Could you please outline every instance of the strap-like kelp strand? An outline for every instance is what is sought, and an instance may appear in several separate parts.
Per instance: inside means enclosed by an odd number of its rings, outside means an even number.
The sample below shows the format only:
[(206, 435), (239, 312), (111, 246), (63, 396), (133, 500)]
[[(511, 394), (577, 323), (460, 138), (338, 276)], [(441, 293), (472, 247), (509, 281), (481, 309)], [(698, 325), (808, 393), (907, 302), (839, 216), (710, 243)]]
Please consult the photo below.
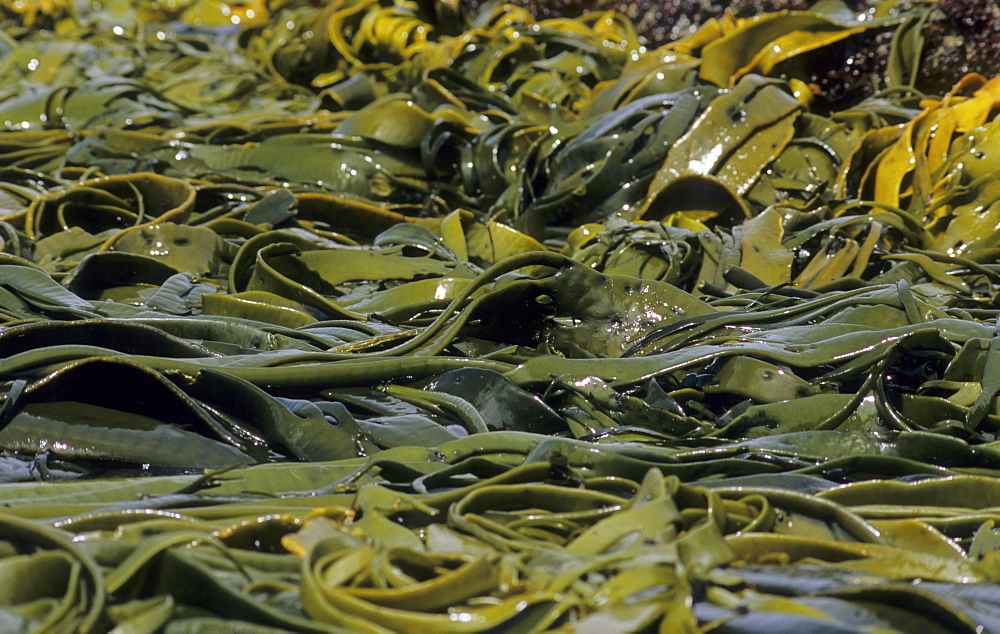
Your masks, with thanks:
[[(519, 255), (515, 255), (495, 264), (486, 270), (462, 290), (432, 323), (411, 339), (387, 350), (368, 353), (364, 356), (376, 357), (402, 355), (417, 349), (435, 337), (446, 325), (448, 321), (468, 300), (472, 294), (501, 275), (529, 266), (545, 266), (557, 269), (575, 263), (570, 259), (554, 252), (529, 252)], [(358, 346), (347, 346), (351, 350), (356, 350)]]
[[(831, 313), (842, 307), (854, 305), (866, 299), (871, 302), (884, 303), (889, 296), (896, 295), (896, 289), (889, 286), (867, 286), (849, 291), (830, 294), (778, 308), (752, 311), (742, 310), (721, 311), (704, 316), (698, 319), (692, 318), (691, 325), (685, 328), (682, 336), (664, 346), (658, 347), (657, 352), (668, 352), (679, 348), (710, 331), (723, 327), (736, 324), (751, 324), (777, 321), (791, 325), (812, 322), (819, 316)], [(636, 344), (630, 351), (632, 356), (656, 341), (675, 332), (674, 326), (668, 326), (660, 333), (659, 329), (645, 335), (640, 344)]]
[(494, 361), (456, 357), (411, 357), (356, 359), (271, 368), (261, 367), (202, 366), (196, 361), (173, 360), (135, 355), (126, 358), (160, 371), (176, 370), (193, 376), (205, 367), (238, 377), (264, 388), (313, 390), (338, 386), (365, 385), (387, 381), (403, 376), (415, 379), (442, 373), (451, 370), (470, 367), (506, 372), (512, 368), (510, 364)]
[(792, 511), (800, 512), (834, 523), (848, 533), (859, 542), (877, 544), (886, 544), (885, 539), (879, 531), (863, 518), (839, 505), (833, 504), (824, 504), (828, 500), (787, 490), (761, 487), (736, 487), (732, 489), (721, 487), (712, 489), (716, 493), (726, 499), (737, 499), (746, 495), (760, 495), (766, 497), (773, 505)]
[(597, 376), (616, 385), (629, 385), (697, 363), (728, 355), (746, 354), (784, 364), (802, 367), (810, 367), (846, 360), (917, 332), (937, 332), (952, 341), (960, 343), (992, 331), (988, 326), (955, 319), (937, 319), (930, 321), (886, 330), (850, 332), (831, 338), (821, 335), (822, 330), (817, 330), (816, 340), (794, 345), (783, 345), (776, 341), (736, 341), (728, 344), (693, 346), (668, 353), (614, 360), (613, 364), (603, 359), (568, 359), (556, 361), (544, 357), (529, 360), (507, 374), (509, 378), (520, 385), (549, 381), (561, 377), (576, 377)]
[(907, 318), (911, 324), (918, 324), (923, 322), (924, 320), (918, 308), (908, 283), (904, 280), (900, 280), (896, 282), (896, 287), (899, 299)]
[(465, 399), (449, 394), (424, 390), (416, 390), (403, 386), (389, 384), (382, 387), (386, 393), (406, 399), (412, 399), (417, 401), (424, 400), (447, 409), (459, 416), (472, 433), (487, 433), (489, 430), (481, 415)]
[(174, 531), (147, 541), (131, 552), (104, 580), (107, 591), (113, 593), (119, 590), (135, 576), (161, 552), (175, 546), (194, 546), (209, 541), (203, 531)]
[(39, 322), (8, 328), (0, 332), (0, 356), (7, 357), (34, 348), (73, 344), (94, 345), (99, 341), (101, 345), (113, 345), (122, 352), (141, 353), (152, 353), (164, 356), (193, 357), (218, 357), (223, 356), (205, 347), (172, 335), (149, 325), (132, 321), (99, 320), (55, 321)]
[(791, 287), (786, 284), (775, 286), (768, 285), (748, 271), (736, 266), (726, 267), (722, 277), (731, 284), (745, 290), (765, 290), (766, 294), (773, 294), (804, 299), (816, 299), (820, 294), (813, 291)]
[(875, 385), (875, 398), (874, 403), (877, 411), (884, 421), (886, 425), (893, 429), (906, 432), (912, 432), (916, 430), (914, 425), (902, 415), (891, 401), (887, 391), (885, 377), (881, 375), (877, 378)]
[(115, 528), (143, 522), (153, 519), (158, 520), (188, 529), (193, 528), (204, 531), (214, 530), (215, 526), (190, 517), (183, 516), (179, 512), (162, 509), (136, 509), (105, 509), (70, 517), (54, 519), (46, 523), (54, 528), (79, 530), (80, 532), (90, 530), (106, 530), (110, 527)]

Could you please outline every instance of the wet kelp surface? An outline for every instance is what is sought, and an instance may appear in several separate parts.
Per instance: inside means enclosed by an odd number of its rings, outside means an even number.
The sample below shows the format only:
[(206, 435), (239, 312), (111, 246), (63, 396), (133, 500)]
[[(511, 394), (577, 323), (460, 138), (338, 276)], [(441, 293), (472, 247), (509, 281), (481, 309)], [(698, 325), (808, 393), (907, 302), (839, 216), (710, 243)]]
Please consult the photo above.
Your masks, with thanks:
[[(928, 4), (883, 2), (859, 17), (836, 1), (803, 11), (710, 21), (693, 35), (655, 49), (644, 47), (627, 18), (609, 13), (543, 21), (510, 6), (469, 15), (455, 4), (405, 1), (97, 4), (3, 1), (0, 61), (0, 391), (0, 501), (0, 624), (12, 630), (228, 631), (251, 624), (259, 631), (699, 630), (996, 631), (1000, 622), (1000, 335), (999, 79), (960, 76), (946, 95), (915, 91)], [(848, 108), (828, 112), (809, 81), (811, 64), (865, 33), (891, 39), (891, 54), (876, 94)]]
[[(977, 0), (912, 0), (895, 5), (901, 10), (921, 6), (930, 10), (922, 18), (920, 59), (921, 71), (915, 80), (916, 87), (926, 92), (946, 93), (957, 78), (972, 72), (992, 76), (1000, 65), (1000, 14), (995, 5)], [(513, 0), (511, 4), (526, 8), (539, 18), (576, 17), (588, 11), (613, 10), (628, 15), (640, 37), (657, 46), (690, 34), (707, 21), (725, 17), (748, 18), (764, 12), (799, 11), (810, 8), (816, 2), (808, 0), (696, 0), (682, 1), (634, 0)], [(828, 50), (822, 58), (810, 60), (808, 72), (811, 81), (821, 88), (823, 101), (841, 109), (873, 94), (886, 70), (892, 51), (893, 32), (888, 31), (851, 36), (835, 50)], [(879, 0), (842, 0), (854, 13), (879, 12)], [(481, 0), (462, 0), (467, 7), (478, 8), (486, 4)]]

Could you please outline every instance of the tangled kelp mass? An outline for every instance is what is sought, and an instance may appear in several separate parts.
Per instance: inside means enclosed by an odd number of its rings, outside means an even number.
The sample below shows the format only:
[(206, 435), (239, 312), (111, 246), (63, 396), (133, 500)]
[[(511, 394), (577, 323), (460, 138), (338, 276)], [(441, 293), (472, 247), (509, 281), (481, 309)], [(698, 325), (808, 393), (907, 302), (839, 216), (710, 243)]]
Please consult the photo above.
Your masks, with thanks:
[[(1, 0), (0, 54), (0, 448), (0, 629), (12, 630), (214, 631), (600, 631), (1000, 631), (1000, 304), (999, 79), (960, 76), (945, 95), (917, 92), (924, 27), (933, 4), (882, 2), (860, 16), (830, 0), (802, 11), (709, 21), (690, 37), (647, 48), (627, 18), (610, 12), (546, 21), (509, 6), (468, 14), (458, 3), (401, 0), (141, 3)], [(833, 111), (810, 75), (815, 63), (864, 34), (890, 39), (890, 54), (873, 96)]]
[[(977, 0), (914, 0), (910, 6), (900, 3), (896, 7), (909, 8), (921, 2), (931, 10), (921, 16), (921, 71), (916, 80), (916, 87), (926, 92), (947, 92), (957, 78), (971, 72), (992, 76), (1000, 63), (1000, 12), (996, 4)], [(512, 4), (526, 8), (537, 17), (575, 17), (587, 11), (614, 10), (630, 17), (639, 35), (657, 46), (691, 33), (710, 19), (748, 18), (764, 12), (805, 10), (815, 3), (807, 0), (513, 0)], [(852, 36), (835, 50), (828, 50), (822, 58), (810, 60), (808, 71), (812, 81), (820, 87), (823, 101), (844, 107), (872, 94), (886, 70), (893, 39), (891, 30)], [(841, 0), (853, 11), (861, 13), (878, 10), (880, 0)], [(485, 4), (480, 0), (464, 0), (468, 6), (476, 8)]]

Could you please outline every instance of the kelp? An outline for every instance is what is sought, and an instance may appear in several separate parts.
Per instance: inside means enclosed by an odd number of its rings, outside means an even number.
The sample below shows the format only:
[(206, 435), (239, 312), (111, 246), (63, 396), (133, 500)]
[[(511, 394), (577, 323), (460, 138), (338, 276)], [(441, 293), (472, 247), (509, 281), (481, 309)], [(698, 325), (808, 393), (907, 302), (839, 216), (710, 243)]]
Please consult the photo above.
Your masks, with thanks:
[[(460, 3), (409, 0), (129, 3), (1, 2), (0, 7), (0, 447), (0, 624), (18, 631), (481, 631), (485, 630), (754, 631), (766, 628), (847, 631), (991, 631), (999, 628), (1000, 322), (996, 175), (998, 80), (968, 75), (942, 96), (914, 91), (929, 5), (884, 1), (862, 16), (831, 0), (804, 10), (713, 21), (681, 40), (648, 50), (625, 16), (602, 12), (545, 21), (507, 5), (470, 15)], [(874, 95), (829, 112), (807, 82), (811, 63), (855, 37), (891, 36), (888, 68)]]

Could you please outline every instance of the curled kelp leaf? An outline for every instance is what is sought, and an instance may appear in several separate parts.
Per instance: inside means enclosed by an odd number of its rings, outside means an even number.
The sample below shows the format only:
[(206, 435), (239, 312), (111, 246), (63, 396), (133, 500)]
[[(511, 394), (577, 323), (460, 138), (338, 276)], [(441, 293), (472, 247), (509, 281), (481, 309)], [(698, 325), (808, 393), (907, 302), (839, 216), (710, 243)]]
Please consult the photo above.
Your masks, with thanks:
[(626, 223), (617, 219), (604, 225), (589, 224), (579, 227), (568, 238), (564, 253), (583, 263), (604, 271), (629, 274), (635, 277), (664, 280), (681, 287), (682, 276), (681, 264), (693, 264), (697, 251), (685, 240), (691, 238), (689, 232), (658, 223)]
[[(291, 242), (277, 242), (262, 247), (254, 254), (249, 242), (242, 249), (234, 265), (245, 276), (244, 262), (255, 256), (252, 272), (244, 282), (239, 281), (233, 290), (262, 291), (276, 294), (312, 307), (330, 316), (356, 318), (361, 313), (388, 309), (403, 310), (406, 304), (419, 304), (450, 299), (462, 289), (461, 278), (468, 276), (455, 263), (431, 257), (407, 256), (403, 245), (368, 248), (344, 246), (332, 249), (321, 249), (300, 239), (300, 245), (311, 247), (304, 251)], [(373, 303), (370, 295), (376, 291), (391, 292), (396, 297)], [(442, 279), (429, 285), (419, 281), (430, 277)], [(263, 244), (268, 236), (262, 236), (255, 244)]]
[[(247, 426), (260, 430), (260, 435), (275, 451), (297, 459), (313, 461), (333, 460), (356, 457), (360, 440), (338, 418), (311, 402), (275, 398), (250, 383), (234, 377), (208, 370), (201, 372), (191, 380), (179, 381), (186, 394), (209, 405), (214, 413), (234, 421), (234, 427)], [(221, 393), (227, 395), (225, 399), (220, 398)]]
[[(458, 559), (449, 566), (440, 566), (441, 572), (416, 587), (391, 590), (365, 592), (366, 588), (353, 583), (348, 585), (370, 560), (373, 553), (337, 547), (333, 539), (311, 550), (309, 571), (304, 578), (303, 598), (306, 609), (311, 617), (321, 622), (344, 626), (350, 623), (363, 623), (369, 628), (431, 628), (443, 631), (476, 631), (485, 627), (516, 623), (522, 618), (532, 621), (538, 618), (536, 608), (551, 608), (554, 598), (546, 594), (518, 595), (499, 604), (482, 607), (459, 607), (454, 599), (466, 600), (491, 589), (498, 580), (491, 574), (482, 574), (494, 567), (489, 559)], [(449, 613), (437, 614), (424, 607), (427, 603), (421, 597), (443, 593), (451, 600)], [(326, 572), (332, 567), (345, 572), (348, 576), (340, 581)], [(408, 600), (396, 599), (394, 595), (415, 594), (416, 607)], [(422, 557), (429, 562), (441, 557)], [(400, 603), (407, 607), (393, 607)]]
[(461, 260), (465, 260), (481, 266), (488, 266), (518, 254), (533, 251), (542, 251), (546, 248), (535, 239), (505, 224), (490, 220), (483, 220), (466, 211), (458, 210), (442, 218), (437, 229), (442, 241)]
[(72, 145), (73, 137), (69, 132), (58, 130), (35, 132), (8, 132), (3, 135), (3, 140), (0, 144), (0, 154), (3, 158), (4, 164), (10, 167), (29, 169), (57, 170), (61, 162), (61, 158)]
[(199, 310), (203, 294), (218, 292), (218, 285), (196, 282), (191, 275), (181, 272), (156, 258), (127, 253), (103, 252), (89, 254), (83, 258), (70, 275), (63, 280), (68, 289), (85, 299), (117, 302), (122, 304), (143, 305), (152, 308), (160, 308), (175, 314), (188, 314)]
[(80, 317), (98, 317), (98, 311), (92, 303), (61, 286), (40, 268), (27, 261), (11, 257), (15, 262), (0, 264), (0, 290), (0, 306), (5, 320), (24, 319), (32, 320), (47, 315), (51, 318)]
[(200, 303), (201, 314), (253, 320), (264, 323), (293, 328), (309, 325), (317, 322), (318, 318), (310, 308), (304, 304), (267, 291), (246, 291), (233, 293), (210, 293), (203, 296)]
[[(414, 149), (419, 148), (424, 138), (437, 122), (435, 118), (410, 101), (406, 95), (394, 94), (373, 102), (351, 114), (340, 122), (337, 128), (337, 133), (344, 136), (358, 136), (406, 149)], [(439, 116), (447, 116), (450, 111), (444, 110), (439, 112)], [(455, 123), (462, 124), (460, 117)]]
[(143, 224), (176, 220), (183, 222), (195, 201), (195, 189), (187, 182), (146, 173), (137, 175), (110, 177), (87, 181), (36, 198), (25, 212), (24, 231), (31, 237), (43, 237), (75, 227), (94, 232), (110, 229), (122, 229)]
[(296, 194), (297, 208), (297, 219), (317, 234), (340, 242), (349, 244), (354, 240), (365, 242), (372, 240), (379, 234), (401, 223), (412, 221), (405, 208), (379, 205), (365, 199), (312, 191)]

